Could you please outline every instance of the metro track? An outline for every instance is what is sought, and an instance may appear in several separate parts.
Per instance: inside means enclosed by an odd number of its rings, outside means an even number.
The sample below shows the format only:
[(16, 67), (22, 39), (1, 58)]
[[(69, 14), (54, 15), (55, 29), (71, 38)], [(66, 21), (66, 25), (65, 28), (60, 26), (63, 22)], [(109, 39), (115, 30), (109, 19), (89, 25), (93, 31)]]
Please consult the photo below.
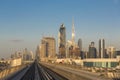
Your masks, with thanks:
[[(48, 68), (40, 64), (36, 61), (30, 65), (29, 68), (29, 70), (28, 68), (22, 77), (21, 75), (21, 78), (17, 80), (68, 80), (68, 79), (62, 76)], [(16, 75), (22, 74), (20, 73), (22, 72), (18, 73), (12, 76), (12, 79), (6, 79), (9, 80), (13, 80), (17, 79), (17, 76)]]

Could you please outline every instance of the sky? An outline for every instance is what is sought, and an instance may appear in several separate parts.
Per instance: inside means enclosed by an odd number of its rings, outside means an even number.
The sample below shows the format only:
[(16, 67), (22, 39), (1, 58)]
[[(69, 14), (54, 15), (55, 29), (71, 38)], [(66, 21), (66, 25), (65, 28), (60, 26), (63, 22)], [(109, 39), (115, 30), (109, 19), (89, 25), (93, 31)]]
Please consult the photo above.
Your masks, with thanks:
[(120, 22), (120, 0), (0, 0), (0, 58), (3, 57), (7, 58), (11, 56), (9, 55), (13, 53), (16, 51), (21, 51), (27, 47), (29, 51), (33, 51), (35, 53), (36, 48), (40, 43), (42, 36), (54, 36), (56, 39), (56, 43), (59, 29), (61, 24), (64, 23), (64, 24), (66, 28), (67, 40), (71, 40), (72, 25), (72, 21), (74, 18), (75, 32), (75, 37), (76, 43), (80, 37), (81, 38), (83, 46), (83, 50), (88, 50), (88, 46), (93, 40), (95, 43), (95, 47), (98, 47), (98, 40), (103, 38), (105, 39), (106, 47), (113, 46), (118, 50), (120, 50)]

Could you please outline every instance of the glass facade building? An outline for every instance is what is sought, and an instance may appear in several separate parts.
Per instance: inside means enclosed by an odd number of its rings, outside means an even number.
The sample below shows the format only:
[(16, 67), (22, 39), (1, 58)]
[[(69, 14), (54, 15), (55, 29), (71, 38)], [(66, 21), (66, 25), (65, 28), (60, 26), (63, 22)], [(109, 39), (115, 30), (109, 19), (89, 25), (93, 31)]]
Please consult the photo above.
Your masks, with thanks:
[(87, 60), (83, 61), (83, 65), (86, 67), (91, 67), (104, 68), (111, 68), (115, 67), (119, 64), (117, 60), (113, 59), (109, 60), (111, 59), (102, 59), (104, 60), (100, 59), (87, 59), (89, 60), (85, 59)]

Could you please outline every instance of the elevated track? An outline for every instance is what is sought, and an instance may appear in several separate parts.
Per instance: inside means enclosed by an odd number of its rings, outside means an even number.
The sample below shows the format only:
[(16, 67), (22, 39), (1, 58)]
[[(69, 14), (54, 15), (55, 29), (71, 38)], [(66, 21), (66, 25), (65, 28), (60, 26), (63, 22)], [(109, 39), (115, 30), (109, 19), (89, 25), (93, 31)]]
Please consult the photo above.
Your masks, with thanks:
[(25, 68), (25, 69), (20, 71), (14, 75), (13, 75), (10, 77), (5, 80), (17, 80), (15, 79), (20, 80), (68, 80), (68, 79), (55, 72), (44, 66), (36, 62), (33, 63), (29, 66)]

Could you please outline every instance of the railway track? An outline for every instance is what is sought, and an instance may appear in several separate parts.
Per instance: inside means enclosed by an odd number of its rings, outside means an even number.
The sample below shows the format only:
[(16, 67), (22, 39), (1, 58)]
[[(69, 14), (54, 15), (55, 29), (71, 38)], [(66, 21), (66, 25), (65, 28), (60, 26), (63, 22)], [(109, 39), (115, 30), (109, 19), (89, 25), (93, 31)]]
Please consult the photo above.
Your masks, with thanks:
[(68, 79), (55, 72), (48, 68), (40, 64), (39, 65), (53, 78), (50, 80), (68, 80)]
[[(68, 80), (68, 79), (51, 70), (44, 66), (36, 62), (34, 62), (34, 63), (30, 65), (28, 70), (27, 70), (23, 76), (20, 76), (22, 77), (18, 80)], [(15, 79), (10, 79), (12, 80), (16, 79), (14, 78)], [(16, 77), (15, 75), (14, 77)], [(9, 80), (9, 79), (8, 78), (8, 80)]]
[(21, 76), (23, 77), (19, 80), (34, 80), (35, 76), (34, 73), (35, 75), (35, 63), (33, 63), (24, 75), (25, 76)]

